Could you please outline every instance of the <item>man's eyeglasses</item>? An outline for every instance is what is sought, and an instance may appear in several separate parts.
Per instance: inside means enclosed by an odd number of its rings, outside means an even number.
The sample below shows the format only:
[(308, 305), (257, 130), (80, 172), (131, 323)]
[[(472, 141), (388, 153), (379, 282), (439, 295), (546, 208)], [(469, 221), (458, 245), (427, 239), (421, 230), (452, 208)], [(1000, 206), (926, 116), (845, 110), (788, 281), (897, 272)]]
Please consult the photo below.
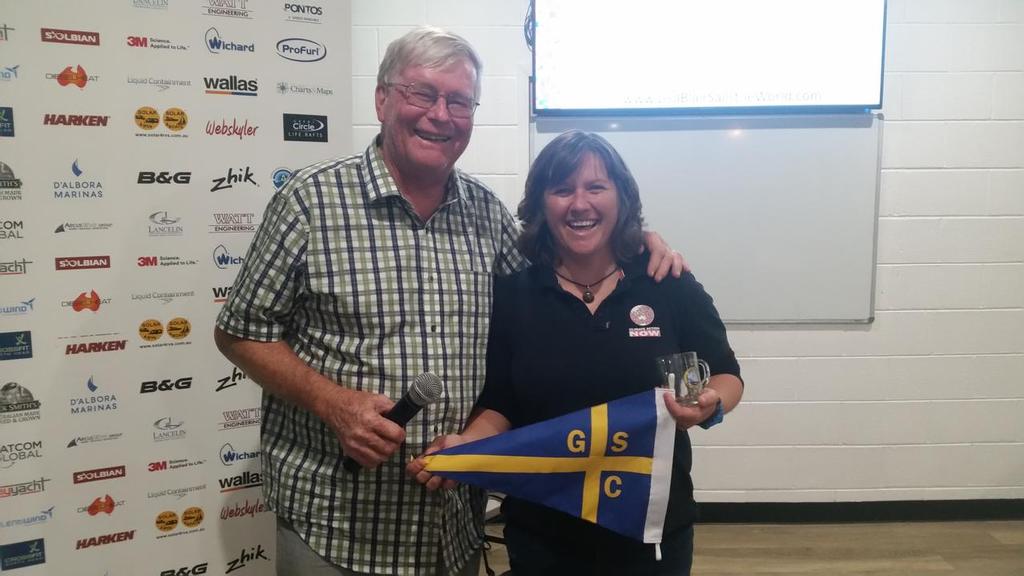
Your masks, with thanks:
[(471, 118), (474, 114), (479, 102), (458, 94), (446, 94), (440, 93), (432, 86), (413, 83), (408, 84), (396, 83), (386, 83), (386, 86), (398, 89), (410, 105), (423, 109), (430, 109), (435, 105), (438, 99), (443, 97), (449, 115), (456, 118), (465, 119)]

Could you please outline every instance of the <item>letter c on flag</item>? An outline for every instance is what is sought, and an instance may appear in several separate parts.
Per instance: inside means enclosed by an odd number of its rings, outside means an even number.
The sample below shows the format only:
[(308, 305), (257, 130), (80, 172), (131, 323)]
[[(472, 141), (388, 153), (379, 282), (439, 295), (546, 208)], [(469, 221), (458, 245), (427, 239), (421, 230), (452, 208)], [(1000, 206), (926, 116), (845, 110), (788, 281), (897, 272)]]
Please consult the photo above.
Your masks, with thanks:
[(604, 493), (610, 498), (616, 498), (620, 495), (622, 491), (621, 489), (622, 481), (619, 476), (611, 475), (606, 478), (604, 484)]

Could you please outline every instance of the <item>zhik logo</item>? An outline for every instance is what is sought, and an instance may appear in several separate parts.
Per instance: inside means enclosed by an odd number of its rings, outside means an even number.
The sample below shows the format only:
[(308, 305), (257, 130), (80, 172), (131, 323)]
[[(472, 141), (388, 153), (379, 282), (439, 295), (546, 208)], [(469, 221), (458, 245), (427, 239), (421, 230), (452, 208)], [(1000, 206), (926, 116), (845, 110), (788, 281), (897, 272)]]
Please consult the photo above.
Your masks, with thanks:
[(243, 548), (239, 557), (228, 561), (226, 568), (225, 574), (227, 574), (244, 567), (250, 562), (260, 559), (269, 561), (269, 559), (264, 553), (265, 551), (261, 545), (257, 545), (256, 547), (252, 547), (247, 550)]
[(240, 168), (236, 173), (232, 168), (229, 168), (226, 176), (212, 179), (214, 185), (209, 191), (214, 192), (232, 188), (235, 184), (248, 183), (259, 188), (259, 184), (254, 179), (251, 167), (247, 166), (243, 169)]

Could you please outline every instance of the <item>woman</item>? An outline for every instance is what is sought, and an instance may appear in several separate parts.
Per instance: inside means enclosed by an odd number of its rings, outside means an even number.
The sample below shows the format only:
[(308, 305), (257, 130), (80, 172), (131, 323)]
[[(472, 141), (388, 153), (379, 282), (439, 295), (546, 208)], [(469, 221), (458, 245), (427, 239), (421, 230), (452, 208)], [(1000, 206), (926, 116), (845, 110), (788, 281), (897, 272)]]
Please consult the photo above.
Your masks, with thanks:
[[(677, 424), (672, 481), (659, 562), (654, 548), (558, 511), (510, 497), (502, 504), (506, 522), (505, 535), (512, 571), (519, 575), (566, 574), (688, 575), (690, 571), (695, 513), (690, 474), (691, 452), (687, 429), (699, 423), (709, 427), (739, 403), (743, 388), (738, 365), (711, 299), (691, 274), (657, 284), (645, 275), (646, 257), (637, 254), (641, 243), (642, 217), (638, 186), (619, 154), (602, 136), (573, 130), (556, 137), (539, 154), (530, 171), (518, 214), (524, 225), (519, 247), (534, 265), (519, 273), (496, 281), (485, 387), (463, 434), (438, 438), (433, 448), (457, 445), (660, 386), (662, 380), (654, 358), (679, 351), (694, 351), (709, 364), (712, 375), (696, 406), (679, 404), (673, 394), (665, 393), (664, 402)], [(418, 460), (410, 463), (408, 472), (431, 489), (455, 484), (430, 475)]]

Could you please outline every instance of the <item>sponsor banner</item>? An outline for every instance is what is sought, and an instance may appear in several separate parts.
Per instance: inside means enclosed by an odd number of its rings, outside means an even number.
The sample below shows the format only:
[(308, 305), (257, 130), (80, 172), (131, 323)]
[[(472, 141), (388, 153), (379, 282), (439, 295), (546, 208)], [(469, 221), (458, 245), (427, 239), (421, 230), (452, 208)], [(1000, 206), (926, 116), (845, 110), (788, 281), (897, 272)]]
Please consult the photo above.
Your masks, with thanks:
[(47, 28), (40, 28), (41, 40), (44, 42), (74, 44), (90, 46), (100, 46), (100, 34), (96, 32)]
[(45, 491), (45, 484), (52, 479), (41, 477), (37, 480), (33, 480), (17, 483), (0, 485), (0, 498), (4, 498), (13, 497), (31, 494), (41, 493)]
[(285, 141), (316, 142), (328, 142), (328, 117), (321, 115), (294, 114), (284, 113), (283, 118), (283, 136)]
[(43, 538), (8, 544), (0, 545), (0, 570), (7, 571), (45, 563), (46, 559), (45, 550), (45, 544)]
[(30, 331), (16, 331), (14, 332), (0, 332), (0, 361), (31, 358), (33, 354), (32, 340)]
[(0, 424), (5, 424), (27, 422), (40, 419), (40, 412), (41, 402), (35, 399), (29, 389), (16, 382), (7, 382), (0, 390)]

